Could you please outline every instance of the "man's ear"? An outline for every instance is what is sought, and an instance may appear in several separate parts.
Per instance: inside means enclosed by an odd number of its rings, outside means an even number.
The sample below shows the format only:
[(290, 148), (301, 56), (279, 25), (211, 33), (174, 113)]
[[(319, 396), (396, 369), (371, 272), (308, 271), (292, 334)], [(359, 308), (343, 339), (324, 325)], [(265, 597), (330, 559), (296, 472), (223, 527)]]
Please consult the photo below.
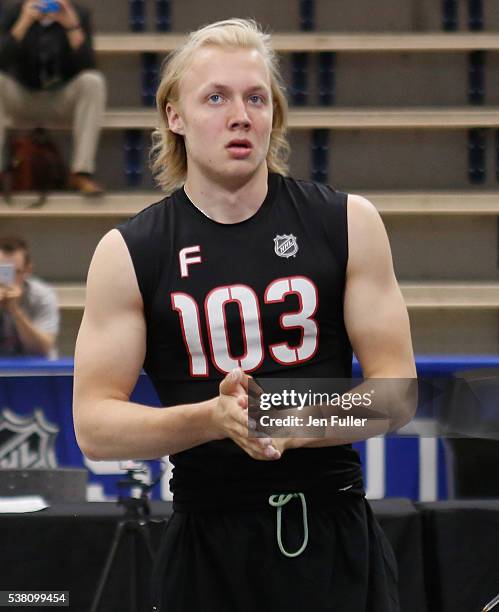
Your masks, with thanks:
[(184, 124), (183, 120), (181, 116), (175, 107), (169, 102), (168, 102), (166, 106), (166, 113), (168, 120), (168, 124), (169, 128), (172, 132), (180, 135), (184, 135)]

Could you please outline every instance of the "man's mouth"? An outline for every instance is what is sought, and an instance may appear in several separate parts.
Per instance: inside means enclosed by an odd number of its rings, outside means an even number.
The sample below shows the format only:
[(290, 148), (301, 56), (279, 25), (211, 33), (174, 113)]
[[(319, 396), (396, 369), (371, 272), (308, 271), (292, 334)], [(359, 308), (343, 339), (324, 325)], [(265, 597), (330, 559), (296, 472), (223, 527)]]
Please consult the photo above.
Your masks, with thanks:
[(246, 140), (232, 140), (227, 146), (227, 148), (233, 150), (240, 150), (238, 151), (248, 150), (252, 148), (252, 145), (250, 141)]

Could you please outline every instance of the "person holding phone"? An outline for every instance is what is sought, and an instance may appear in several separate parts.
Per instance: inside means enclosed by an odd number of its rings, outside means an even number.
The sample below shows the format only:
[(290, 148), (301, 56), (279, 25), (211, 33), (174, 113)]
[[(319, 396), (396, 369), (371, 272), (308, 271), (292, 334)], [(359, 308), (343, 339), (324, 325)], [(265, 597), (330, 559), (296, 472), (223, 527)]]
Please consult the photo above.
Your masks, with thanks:
[(33, 266), (28, 245), (21, 237), (13, 236), (11, 237), (0, 237), (0, 357), (35, 355), (53, 358), (57, 356), (55, 344), (59, 327), (59, 312), (55, 292), (43, 281), (32, 276)]
[(103, 75), (95, 69), (95, 58), (92, 43), (92, 32), (89, 12), (70, 0), (25, 0), (7, 6), (2, 12), (0, 23), (0, 152), (4, 147), (7, 119), (11, 119), (30, 123), (51, 124), (73, 118), (73, 151), (69, 186), (86, 196), (99, 195), (103, 189), (94, 179), (96, 153), (106, 100), (106, 84)]

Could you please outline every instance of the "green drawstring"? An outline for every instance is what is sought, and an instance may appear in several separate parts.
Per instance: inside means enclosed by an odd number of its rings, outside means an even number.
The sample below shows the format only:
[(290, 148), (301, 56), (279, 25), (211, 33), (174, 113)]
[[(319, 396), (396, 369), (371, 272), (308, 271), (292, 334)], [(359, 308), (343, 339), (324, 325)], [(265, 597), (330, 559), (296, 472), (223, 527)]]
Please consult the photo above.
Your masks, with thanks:
[[(308, 541), (308, 532), (307, 511), (306, 502), (304, 494), (300, 492), (300, 493), (283, 494), (270, 496), (268, 502), (270, 505), (277, 508), (277, 540), (279, 548), (282, 554), (290, 558), (299, 556), (306, 548)], [(282, 543), (281, 526), (281, 518), (282, 507), (288, 503), (291, 499), (296, 497), (300, 497), (302, 506), (304, 533), (303, 543), (299, 550), (293, 553), (290, 553), (285, 550)], [(278, 497), (277, 501), (273, 500)]]

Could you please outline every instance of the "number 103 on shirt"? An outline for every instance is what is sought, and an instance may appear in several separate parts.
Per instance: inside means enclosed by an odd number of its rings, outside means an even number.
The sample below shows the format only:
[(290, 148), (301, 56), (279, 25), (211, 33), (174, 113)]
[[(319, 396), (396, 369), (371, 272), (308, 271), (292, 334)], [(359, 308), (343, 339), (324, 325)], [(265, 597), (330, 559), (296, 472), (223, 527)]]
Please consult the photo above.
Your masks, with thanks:
[[(262, 318), (258, 297), (251, 287), (241, 284), (235, 284), (215, 288), (208, 293), (204, 302), (204, 309), (211, 356), (215, 367), (222, 372), (228, 372), (237, 366), (249, 373), (260, 367), (264, 359), (264, 344)], [(294, 295), (298, 298), (299, 307), (297, 311), (281, 314), (278, 322), (283, 330), (292, 329), (301, 331), (301, 340), (298, 345), (291, 346), (286, 341), (268, 346), (269, 355), (278, 363), (285, 365), (292, 365), (307, 361), (315, 355), (318, 343), (318, 326), (314, 318), (318, 304), (318, 296), (315, 284), (309, 279), (303, 276), (274, 279), (266, 288), (263, 300), (265, 304), (284, 302), (287, 296)], [(182, 292), (176, 292), (171, 295), (172, 308), (178, 312), (183, 338), (189, 358), (190, 372), (191, 376), (208, 376), (207, 354), (204, 347), (201, 330), (201, 323), (198, 305), (192, 296)], [(238, 307), (244, 347), (243, 355), (235, 356), (231, 354), (225, 308), (232, 303)]]

